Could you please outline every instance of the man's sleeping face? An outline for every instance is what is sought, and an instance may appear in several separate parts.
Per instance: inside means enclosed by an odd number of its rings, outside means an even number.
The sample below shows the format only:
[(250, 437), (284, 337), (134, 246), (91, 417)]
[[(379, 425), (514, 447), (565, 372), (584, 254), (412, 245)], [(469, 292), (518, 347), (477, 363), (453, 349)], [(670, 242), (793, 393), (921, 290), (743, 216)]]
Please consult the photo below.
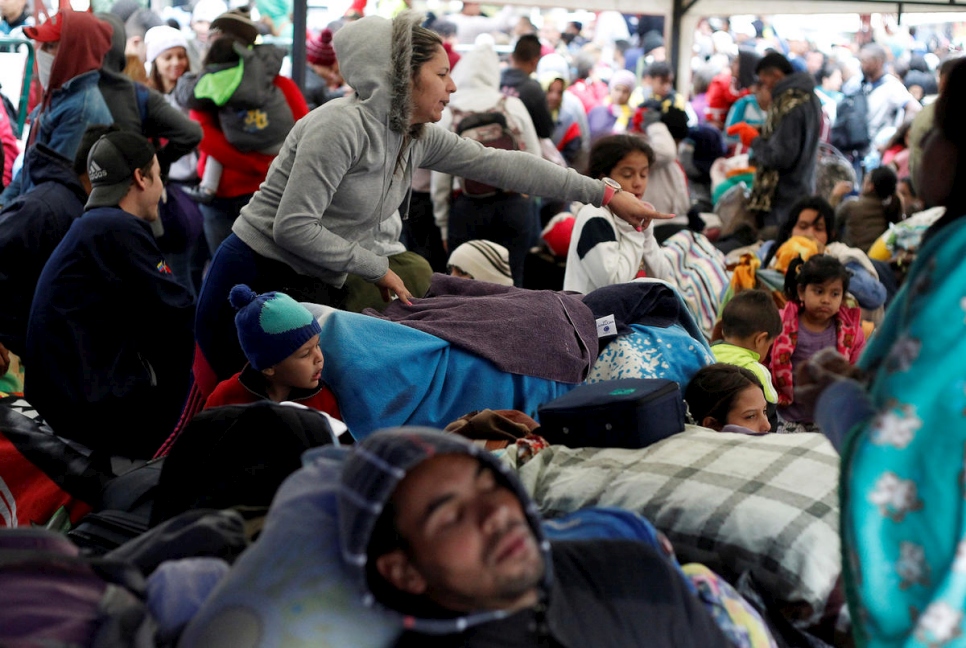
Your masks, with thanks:
[(457, 612), (491, 609), (519, 609), (536, 603), (539, 595), (537, 587), (545, 571), (543, 556), (520, 501), (514, 492), (498, 478), (494, 471), (469, 455), (445, 454), (431, 457), (412, 470), (399, 485), (392, 498), (392, 505), (396, 513), (396, 528), (403, 546), (377, 558), (376, 566), (383, 578), (403, 592), (428, 598), (437, 604)]

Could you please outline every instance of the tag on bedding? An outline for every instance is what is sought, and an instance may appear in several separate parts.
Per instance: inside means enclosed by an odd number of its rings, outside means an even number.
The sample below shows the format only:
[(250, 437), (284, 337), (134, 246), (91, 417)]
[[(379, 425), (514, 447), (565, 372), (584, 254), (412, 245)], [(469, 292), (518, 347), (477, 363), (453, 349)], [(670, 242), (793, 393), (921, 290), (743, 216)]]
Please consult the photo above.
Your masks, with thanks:
[(617, 334), (616, 323), (613, 314), (596, 319), (597, 333), (599, 338), (615, 335)]

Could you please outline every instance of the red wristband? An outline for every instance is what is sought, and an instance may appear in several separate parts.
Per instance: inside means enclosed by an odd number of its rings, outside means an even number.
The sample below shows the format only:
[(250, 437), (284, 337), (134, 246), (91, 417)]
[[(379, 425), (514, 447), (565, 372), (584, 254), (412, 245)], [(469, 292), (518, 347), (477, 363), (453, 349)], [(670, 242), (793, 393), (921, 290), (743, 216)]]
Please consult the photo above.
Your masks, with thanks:
[(611, 186), (605, 183), (605, 190), (602, 203), (602, 207), (606, 207), (611, 201), (616, 193), (616, 190)]

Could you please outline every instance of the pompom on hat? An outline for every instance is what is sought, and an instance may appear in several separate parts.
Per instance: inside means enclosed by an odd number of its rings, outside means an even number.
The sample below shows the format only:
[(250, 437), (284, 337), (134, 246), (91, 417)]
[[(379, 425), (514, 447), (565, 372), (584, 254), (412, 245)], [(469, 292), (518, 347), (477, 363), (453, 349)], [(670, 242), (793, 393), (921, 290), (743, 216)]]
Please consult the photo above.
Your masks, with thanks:
[(541, 233), (541, 237), (552, 254), (557, 257), (563, 258), (567, 257), (576, 219), (572, 213), (565, 212), (556, 215), (550, 220)]
[(313, 315), (303, 306), (284, 293), (272, 292), (257, 294), (246, 285), (240, 284), (232, 288), (229, 299), (232, 306), (237, 310), (235, 321), (239, 342), (246, 357), (253, 368), (260, 371), (271, 367), (286, 359), (314, 336), (321, 333), (321, 327)]
[(191, 22), (204, 22), (211, 23), (219, 16), (228, 11), (228, 4), (222, 0), (198, 0), (192, 9), (191, 18)]
[(317, 37), (309, 39), (307, 43), (307, 51), (306, 58), (308, 63), (321, 66), (331, 67), (336, 63), (337, 59), (332, 43), (333, 33), (328, 29), (323, 29)]

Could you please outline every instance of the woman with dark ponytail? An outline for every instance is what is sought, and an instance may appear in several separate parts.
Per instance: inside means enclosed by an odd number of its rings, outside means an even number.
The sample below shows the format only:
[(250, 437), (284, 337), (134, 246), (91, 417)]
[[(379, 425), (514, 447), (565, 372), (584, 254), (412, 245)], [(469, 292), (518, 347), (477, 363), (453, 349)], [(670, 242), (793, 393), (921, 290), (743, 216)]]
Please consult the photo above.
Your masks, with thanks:
[(856, 247), (867, 253), (871, 246), (881, 234), (888, 230), (889, 225), (903, 219), (902, 204), (897, 192), (898, 177), (892, 167), (884, 166), (875, 169), (866, 176), (863, 182), (862, 193), (858, 198), (844, 202), (839, 208), (836, 219), (843, 231), (843, 242), (852, 247)]

